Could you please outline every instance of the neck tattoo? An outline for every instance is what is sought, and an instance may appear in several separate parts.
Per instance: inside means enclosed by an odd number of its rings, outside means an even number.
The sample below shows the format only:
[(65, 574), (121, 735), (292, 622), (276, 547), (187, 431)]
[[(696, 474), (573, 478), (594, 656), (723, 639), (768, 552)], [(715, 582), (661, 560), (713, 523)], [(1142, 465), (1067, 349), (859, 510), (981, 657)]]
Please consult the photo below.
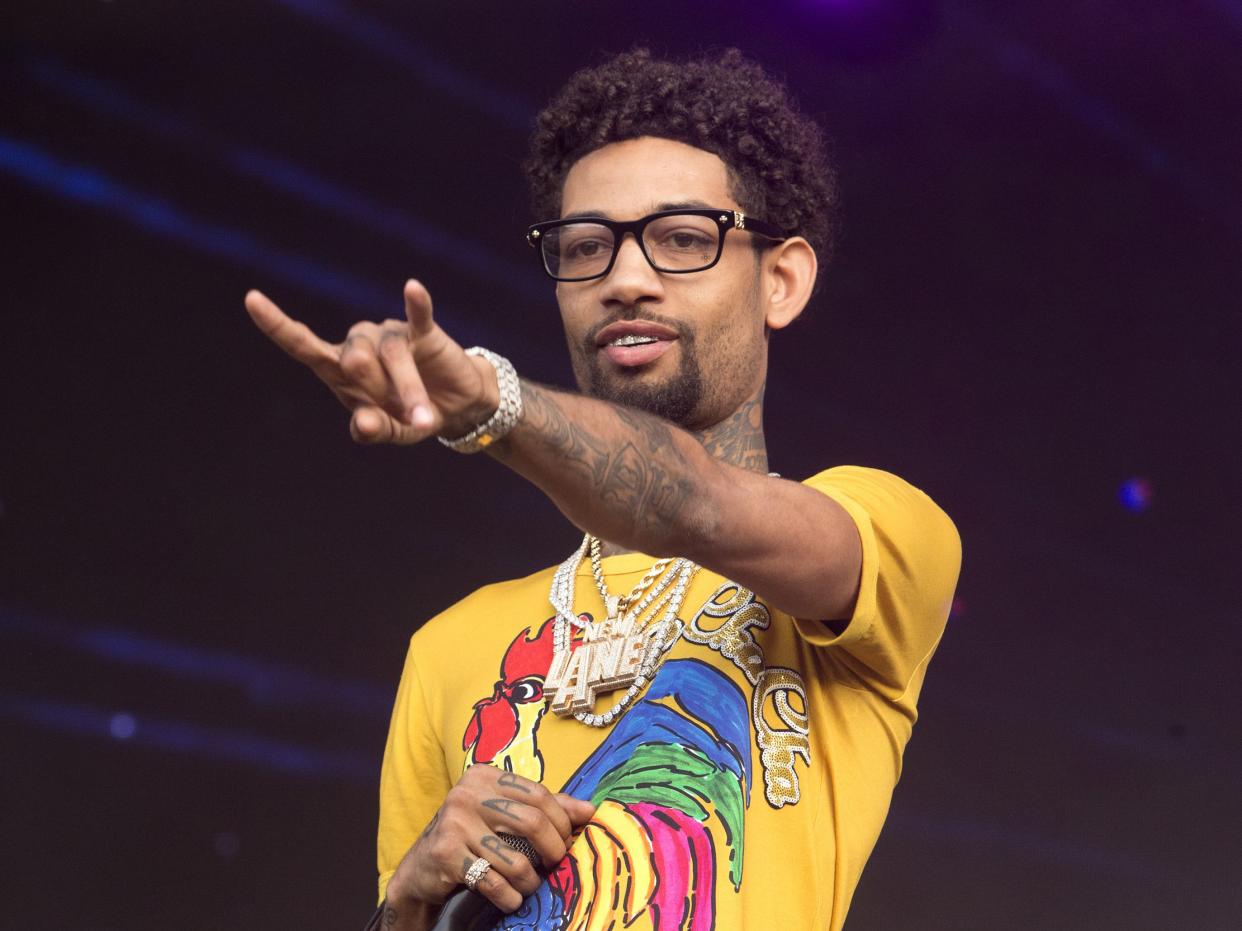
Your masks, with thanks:
[(761, 390), (758, 395), (741, 405), (737, 410), (722, 421), (694, 434), (710, 455), (717, 459), (750, 471), (768, 472), (768, 462), (762, 420), (763, 394)]

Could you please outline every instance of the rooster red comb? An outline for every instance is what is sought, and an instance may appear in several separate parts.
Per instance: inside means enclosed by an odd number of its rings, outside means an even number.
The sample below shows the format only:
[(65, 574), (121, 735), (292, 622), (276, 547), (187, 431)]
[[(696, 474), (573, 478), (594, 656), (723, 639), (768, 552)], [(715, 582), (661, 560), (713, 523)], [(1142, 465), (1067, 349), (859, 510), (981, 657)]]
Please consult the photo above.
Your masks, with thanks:
[(531, 638), (531, 628), (527, 627), (517, 635), (509, 646), (502, 661), (500, 671), (501, 679), (505, 684), (510, 684), (533, 675), (543, 676), (548, 672), (553, 656), (553, 619), (549, 619), (542, 624), (537, 635)]

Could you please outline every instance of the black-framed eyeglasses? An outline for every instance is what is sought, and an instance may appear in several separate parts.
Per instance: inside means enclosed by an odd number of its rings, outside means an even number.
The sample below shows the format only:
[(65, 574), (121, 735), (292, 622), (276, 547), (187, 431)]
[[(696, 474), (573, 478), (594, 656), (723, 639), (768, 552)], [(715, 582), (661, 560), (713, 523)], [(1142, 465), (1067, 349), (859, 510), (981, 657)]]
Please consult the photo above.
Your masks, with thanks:
[(643, 254), (652, 267), (661, 273), (682, 274), (706, 270), (717, 264), (722, 254), (725, 235), (731, 229), (747, 231), (774, 241), (782, 241), (787, 238), (780, 228), (733, 210), (684, 208), (661, 211), (633, 221), (616, 221), (600, 217), (579, 217), (536, 223), (527, 232), (527, 242), (538, 251), (545, 271), (553, 279), (564, 282), (588, 280), (605, 276), (611, 271), (621, 242), (626, 234), (633, 234)]

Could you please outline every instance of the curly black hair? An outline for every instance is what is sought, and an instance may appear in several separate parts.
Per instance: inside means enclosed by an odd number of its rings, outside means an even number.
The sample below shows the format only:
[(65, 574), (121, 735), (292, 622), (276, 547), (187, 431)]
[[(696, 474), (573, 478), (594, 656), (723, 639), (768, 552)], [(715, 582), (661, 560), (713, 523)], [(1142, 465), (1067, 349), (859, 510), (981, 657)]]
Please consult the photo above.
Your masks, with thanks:
[(682, 63), (653, 59), (648, 49), (638, 48), (574, 74), (559, 95), (539, 115), (525, 166), (536, 216), (549, 218), (559, 216), (563, 183), (570, 168), (583, 156), (610, 143), (646, 136), (676, 140), (718, 155), (730, 170), (731, 194), (746, 213), (780, 226), (789, 235), (806, 237), (824, 266), (833, 251), (838, 193), (836, 175), (828, 160), (820, 127), (799, 111), (782, 85), (732, 47), (719, 56)]

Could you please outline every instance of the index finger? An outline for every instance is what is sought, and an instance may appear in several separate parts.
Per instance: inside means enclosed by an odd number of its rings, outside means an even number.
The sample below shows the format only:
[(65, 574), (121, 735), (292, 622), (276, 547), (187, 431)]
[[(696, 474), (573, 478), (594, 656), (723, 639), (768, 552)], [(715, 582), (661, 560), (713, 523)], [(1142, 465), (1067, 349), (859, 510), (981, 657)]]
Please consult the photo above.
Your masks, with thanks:
[(431, 296), (425, 286), (420, 282), (414, 279), (410, 279), (406, 283), (403, 290), (403, 294), (407, 319), (411, 336), (415, 338), (424, 337), (430, 333), (433, 327), (432, 306)]
[(308, 326), (287, 316), (276, 304), (260, 291), (252, 289), (246, 294), (244, 302), (246, 309), (256, 326), (281, 349), (296, 360), (313, 367), (324, 362), (336, 363), (337, 348), (318, 337)]

